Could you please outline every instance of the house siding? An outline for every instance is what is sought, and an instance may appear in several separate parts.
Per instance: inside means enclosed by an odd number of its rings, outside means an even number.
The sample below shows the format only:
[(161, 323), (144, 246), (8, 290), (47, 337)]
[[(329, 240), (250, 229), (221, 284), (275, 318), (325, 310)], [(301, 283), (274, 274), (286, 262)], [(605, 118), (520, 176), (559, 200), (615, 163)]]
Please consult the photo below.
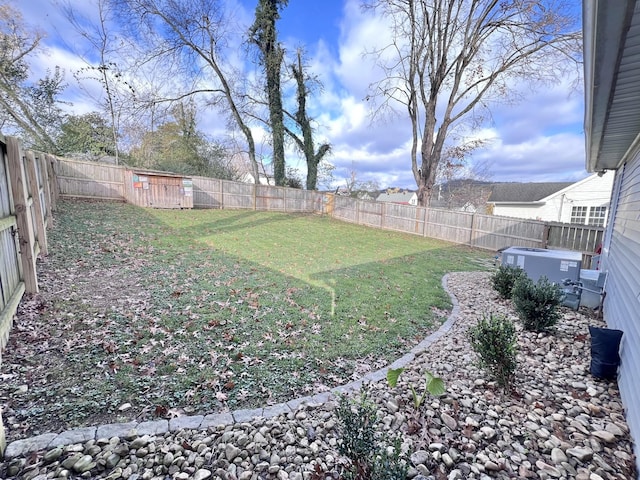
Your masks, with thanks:
[(504, 205), (496, 204), (493, 210), (493, 214), (503, 216), (535, 220), (558, 221), (558, 214), (553, 209), (553, 207), (546, 205)]
[[(617, 172), (620, 188), (612, 202), (617, 203), (611, 225), (611, 234), (605, 244), (603, 268), (609, 272), (606, 285), (606, 297), (604, 305), (604, 314), (608, 327), (624, 331), (621, 347), (622, 360), (619, 375), (619, 384), (622, 398), (627, 409), (627, 421), (634, 439), (640, 438), (640, 370), (640, 288), (640, 266), (637, 260), (640, 256), (640, 219), (638, 213), (640, 209), (640, 155), (637, 151), (632, 160)], [(636, 442), (636, 460), (640, 469), (640, 453)]]
[(570, 223), (572, 206), (585, 206), (590, 207), (609, 206), (610, 199), (614, 176), (613, 172), (607, 172), (604, 176), (593, 175), (567, 188), (548, 198), (543, 205), (496, 204), (494, 208), (494, 215), (498, 215), (529, 219), (536, 219), (546, 221)]
[[(615, 176), (613, 172), (607, 172), (601, 177), (594, 175), (590, 177), (584, 182), (576, 185), (576, 187), (566, 191), (562, 211), (561, 222), (570, 222), (571, 216), (571, 211), (573, 206), (586, 206), (590, 207), (607, 206), (607, 213), (608, 215), (611, 197), (611, 193)], [(558, 209), (561, 201), (561, 194), (553, 199)]]

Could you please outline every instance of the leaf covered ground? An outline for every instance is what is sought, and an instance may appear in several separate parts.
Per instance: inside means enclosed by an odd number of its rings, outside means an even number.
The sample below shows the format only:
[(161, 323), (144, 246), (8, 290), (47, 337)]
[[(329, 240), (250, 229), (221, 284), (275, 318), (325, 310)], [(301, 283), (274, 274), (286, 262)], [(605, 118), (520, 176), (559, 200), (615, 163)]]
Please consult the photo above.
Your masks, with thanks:
[(60, 203), (49, 238), (50, 254), (39, 262), (40, 293), (24, 297), (0, 367), (0, 400), (9, 440), (81, 426), (247, 408), (277, 403), (340, 385), (393, 361), (439, 326), (451, 305), (439, 282), (447, 271), (481, 269), (487, 262), (488, 254), (443, 242), (351, 225), (318, 216), (242, 211), (207, 210), (179, 211), (153, 210), (115, 203), (69, 201)]

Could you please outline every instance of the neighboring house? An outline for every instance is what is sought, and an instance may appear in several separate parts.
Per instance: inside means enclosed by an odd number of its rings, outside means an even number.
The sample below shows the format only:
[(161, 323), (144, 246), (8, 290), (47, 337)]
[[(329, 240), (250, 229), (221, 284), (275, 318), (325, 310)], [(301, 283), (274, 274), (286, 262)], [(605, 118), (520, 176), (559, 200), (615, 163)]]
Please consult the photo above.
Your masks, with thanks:
[(640, 1), (620, 0), (613, 1), (583, 0), (583, 35), (584, 39), (586, 163), (587, 170), (594, 172), (615, 170), (610, 218), (605, 231), (600, 268), (608, 274), (605, 286), (604, 317), (609, 327), (624, 331), (618, 383), (626, 410), (626, 418), (635, 441), (636, 461), (640, 470), (640, 310), (640, 71), (637, 67), (640, 63)]
[[(262, 173), (259, 173), (259, 185), (268, 185), (275, 186), (275, 180), (273, 176), (269, 176)], [(253, 173), (247, 172), (240, 177), (240, 182), (255, 184), (255, 179)]]
[(494, 185), (488, 200), (489, 210), (496, 215), (556, 222), (584, 224), (598, 226), (606, 225), (614, 176), (612, 173), (592, 174), (584, 179), (576, 182), (516, 183), (498, 183)]
[(409, 190), (397, 190), (393, 189), (381, 193), (376, 199), (376, 201), (409, 205), (417, 206), (418, 202), (417, 193)]

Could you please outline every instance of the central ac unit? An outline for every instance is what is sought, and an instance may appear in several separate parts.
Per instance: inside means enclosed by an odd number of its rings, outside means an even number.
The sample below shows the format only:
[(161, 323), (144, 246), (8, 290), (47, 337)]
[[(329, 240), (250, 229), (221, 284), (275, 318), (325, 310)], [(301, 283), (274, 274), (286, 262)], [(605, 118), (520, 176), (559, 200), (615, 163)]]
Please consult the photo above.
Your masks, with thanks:
[(582, 262), (582, 252), (562, 250), (552, 250), (536, 248), (520, 247), (510, 247), (502, 252), (501, 260), (502, 264), (514, 266), (522, 268), (529, 277), (536, 283), (541, 276), (546, 276), (549, 281), (555, 283), (560, 284), (567, 279), (577, 283), (580, 279), (580, 274)]

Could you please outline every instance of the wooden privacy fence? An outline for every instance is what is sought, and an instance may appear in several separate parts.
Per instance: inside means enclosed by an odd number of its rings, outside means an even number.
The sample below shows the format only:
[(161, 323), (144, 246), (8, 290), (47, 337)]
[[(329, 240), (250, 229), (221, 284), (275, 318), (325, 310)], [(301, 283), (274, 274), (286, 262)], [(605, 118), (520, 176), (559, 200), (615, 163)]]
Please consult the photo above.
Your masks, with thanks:
[[(36, 272), (36, 259), (39, 254), (47, 255), (47, 227), (51, 227), (52, 211), (55, 207), (57, 195), (54, 168), (55, 161), (53, 156), (23, 150), (21, 144), (16, 138), (0, 136), (0, 148), (1, 152), (0, 165), (0, 366), (2, 361), (2, 351), (6, 345), (17, 307), (24, 293), (37, 293), (38, 283)], [(6, 444), (1, 410), (0, 413), (0, 458), (4, 452)]]
[[(440, 239), (493, 251), (514, 245), (528, 247), (568, 249), (592, 253), (601, 242), (604, 228), (600, 227), (554, 223), (440, 209), (362, 200), (320, 192), (235, 182), (204, 177), (191, 177), (193, 181), (193, 208), (250, 209), (270, 211), (316, 213), (329, 215), (342, 221)], [(126, 196), (126, 167), (62, 159), (58, 159), (58, 176), (61, 196), (110, 199), (124, 201)]]

